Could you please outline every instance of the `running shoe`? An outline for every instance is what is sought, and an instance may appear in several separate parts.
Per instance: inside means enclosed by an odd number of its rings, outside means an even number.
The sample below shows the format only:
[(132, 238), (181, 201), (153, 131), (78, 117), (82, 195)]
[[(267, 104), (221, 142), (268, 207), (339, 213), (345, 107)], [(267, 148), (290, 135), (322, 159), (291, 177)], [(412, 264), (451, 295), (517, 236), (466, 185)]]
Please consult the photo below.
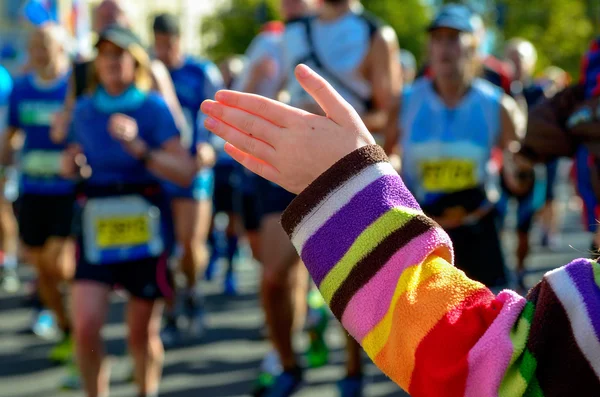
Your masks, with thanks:
[(82, 381), (80, 373), (74, 361), (70, 360), (66, 366), (67, 373), (61, 380), (60, 385), (60, 389), (65, 390), (80, 390), (82, 387)]
[(309, 368), (316, 368), (321, 367), (327, 364), (329, 357), (329, 350), (325, 340), (325, 332), (327, 328), (329, 317), (326, 305), (320, 293), (315, 290), (309, 291), (308, 300), (307, 331), (309, 335), (310, 341), (309, 347), (306, 353)]
[(52, 339), (56, 334), (56, 330), (54, 318), (51, 312), (47, 310), (41, 310), (36, 312), (31, 328), (34, 334), (43, 339)]
[(220, 258), (216, 255), (211, 255), (205, 273), (205, 279), (208, 281), (212, 281), (216, 273), (217, 269), (218, 262)]
[(347, 377), (339, 381), (337, 384), (340, 395), (340, 397), (363, 397), (363, 379), (360, 375), (356, 377)]
[(3, 290), (8, 293), (14, 293), (18, 291), (20, 287), (20, 281), (16, 271), (17, 270), (4, 268), (3, 270), (2, 268), (1, 285)]
[(278, 353), (276, 351), (272, 350), (264, 357), (260, 367), (260, 372), (254, 386), (252, 394), (253, 397), (260, 397), (264, 395), (268, 389), (274, 385), (276, 379), (282, 372), (282, 367), (280, 362)]
[(232, 273), (228, 273), (225, 278), (224, 283), (224, 295), (229, 296), (237, 296), (238, 292), (237, 291), (237, 281), (234, 274)]
[(173, 348), (179, 344), (181, 340), (181, 335), (176, 320), (168, 320), (165, 325), (160, 334), (163, 345), (165, 349)]
[(57, 364), (64, 364), (68, 362), (72, 359), (74, 351), (73, 342), (71, 335), (65, 335), (61, 341), (53, 347), (49, 355), (50, 361)]
[(280, 374), (275, 380), (272, 386), (267, 389), (263, 397), (287, 397), (291, 396), (298, 390), (301, 385), (303, 378), (302, 370), (300, 368), (290, 371), (285, 371)]
[(188, 320), (188, 329), (189, 335), (193, 338), (198, 339), (202, 339), (204, 336), (206, 331), (205, 316), (205, 312), (204, 305), (196, 302), (192, 299), (188, 299), (186, 303), (185, 313)]

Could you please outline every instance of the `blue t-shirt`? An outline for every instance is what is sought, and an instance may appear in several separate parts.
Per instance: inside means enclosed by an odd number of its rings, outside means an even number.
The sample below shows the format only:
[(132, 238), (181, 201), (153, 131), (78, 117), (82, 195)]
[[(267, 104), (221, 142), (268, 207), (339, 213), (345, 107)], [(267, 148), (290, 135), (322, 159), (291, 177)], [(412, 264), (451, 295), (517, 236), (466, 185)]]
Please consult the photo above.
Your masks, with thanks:
[[(118, 184), (153, 184), (160, 181), (149, 172), (142, 162), (132, 157), (123, 147), (121, 143), (112, 138), (107, 128), (112, 112), (102, 111), (96, 101), (96, 96), (84, 96), (77, 102), (74, 112), (70, 141), (80, 144), (92, 170), (92, 175), (85, 183), (97, 186), (108, 186)], [(123, 110), (119, 112), (135, 119), (138, 125), (138, 135), (153, 149), (158, 149), (167, 141), (174, 137), (178, 137), (179, 133), (166, 102), (157, 93), (148, 93), (137, 107)]]
[(20, 190), (26, 194), (60, 195), (73, 193), (74, 185), (71, 181), (59, 177), (60, 155), (66, 144), (54, 144), (50, 138), (50, 129), (54, 115), (62, 109), (67, 90), (69, 75), (64, 76), (49, 84), (39, 82), (34, 74), (28, 74), (16, 80), (9, 100), (8, 125), (22, 130), (26, 136), (20, 156), (20, 166), (22, 174), (20, 180)]
[(2, 66), (0, 64), (0, 133), (3, 133), (6, 127), (7, 122), (9, 97), (12, 91), (13, 87), (13, 82), (11, 77), (7, 70)]
[(187, 57), (184, 61), (183, 65), (176, 69), (171, 69), (170, 74), (173, 81), (177, 96), (188, 124), (189, 129), (192, 133), (192, 137), (188, 140), (190, 145), (190, 153), (196, 154), (196, 144), (209, 141), (209, 133), (204, 127), (203, 122), (204, 118), (200, 110), (201, 103), (207, 99), (214, 99), (216, 92), (224, 87), (223, 79), (217, 67), (211, 62), (203, 60)]

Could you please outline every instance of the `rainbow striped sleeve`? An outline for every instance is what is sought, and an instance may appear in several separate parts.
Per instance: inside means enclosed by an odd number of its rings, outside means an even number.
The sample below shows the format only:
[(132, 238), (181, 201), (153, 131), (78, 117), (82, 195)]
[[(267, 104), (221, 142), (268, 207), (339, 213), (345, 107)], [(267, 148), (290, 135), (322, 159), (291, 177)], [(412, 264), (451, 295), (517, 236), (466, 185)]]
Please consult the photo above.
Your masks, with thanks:
[[(283, 215), (282, 223), (332, 311), (380, 368), (393, 380), (414, 397), (501, 396), (558, 396), (556, 383), (569, 384), (570, 395), (591, 395), (575, 391), (600, 391), (600, 346), (598, 339), (600, 332), (600, 271), (595, 263), (583, 260), (551, 273), (533, 290), (530, 302), (511, 291), (504, 291), (496, 297), (480, 283), (471, 280), (453, 266), (452, 245), (446, 233), (424, 214), (378, 146), (366, 146), (348, 155), (323, 174), (295, 199)], [(586, 381), (571, 385), (575, 378), (573, 371), (584, 375)], [(572, 331), (573, 324), (581, 325), (580, 332)], [(579, 363), (571, 368), (566, 359)]]

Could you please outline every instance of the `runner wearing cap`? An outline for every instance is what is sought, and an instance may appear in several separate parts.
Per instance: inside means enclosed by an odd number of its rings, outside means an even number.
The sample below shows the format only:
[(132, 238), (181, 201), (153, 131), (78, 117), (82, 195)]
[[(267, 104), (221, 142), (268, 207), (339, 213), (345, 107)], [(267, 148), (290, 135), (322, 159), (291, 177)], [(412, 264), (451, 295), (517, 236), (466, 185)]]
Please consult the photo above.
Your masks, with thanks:
[[(217, 67), (209, 61), (185, 56), (182, 50), (180, 26), (176, 17), (170, 14), (161, 14), (155, 17), (153, 25), (155, 55), (168, 69), (191, 134), (184, 143), (190, 153), (197, 161), (200, 171), (189, 188), (182, 188), (172, 183), (166, 183), (165, 187), (172, 198), (176, 237), (178, 242), (181, 268), (186, 277), (185, 304), (185, 313), (189, 320), (189, 329), (194, 336), (201, 337), (204, 330), (204, 307), (202, 293), (197, 290), (198, 274), (203, 274), (208, 261), (207, 239), (212, 220), (213, 172), (211, 168), (215, 161), (214, 150), (208, 142), (209, 137), (201, 121), (200, 106), (203, 100), (213, 98), (216, 91), (222, 88), (223, 82)], [(175, 308), (177, 303), (173, 300), (167, 301), (166, 324), (162, 334), (163, 341), (167, 347), (176, 343), (179, 338)]]
[[(94, 75), (93, 67), (94, 63), (93, 59), (74, 62), (71, 81), (65, 103), (65, 109), (55, 117), (51, 132), (52, 139), (56, 142), (64, 140), (67, 135), (71, 113), (77, 99), (86, 92), (90, 78)], [(171, 111), (179, 129), (187, 135), (187, 123), (177, 98), (175, 90), (167, 69), (163, 63), (157, 60), (152, 60), (151, 67), (152, 88), (163, 96)], [(98, 34), (111, 24), (118, 24), (127, 27), (131, 26), (129, 11), (126, 7), (127, 3), (123, 0), (102, 0), (94, 9), (92, 13), (93, 30)]]
[(399, 117), (399, 131), (387, 137), (385, 148), (391, 153), (397, 144), (402, 160), (402, 174), (407, 185), (415, 195), (423, 210), (446, 230), (453, 242), (456, 265), (471, 277), (491, 287), (503, 287), (507, 280), (498, 232), (495, 221), (494, 203), (489, 199), (485, 188), (489, 178), (487, 166), (494, 146), (505, 148), (524, 130), (524, 119), (515, 101), (489, 82), (476, 78), (478, 66), (476, 31), (472, 13), (466, 6), (450, 4), (443, 7), (429, 27), (429, 56), (434, 79), (419, 79), (405, 92)]
[(195, 162), (180, 142), (179, 132), (165, 101), (151, 90), (150, 61), (138, 38), (129, 29), (113, 24), (102, 32), (96, 45), (98, 55), (94, 62), (94, 73), (84, 94), (75, 106), (68, 148), (63, 154), (63, 175), (85, 178), (80, 184), (81, 206), (78, 241), (80, 249), (73, 288), (73, 314), (77, 359), (85, 390), (89, 397), (103, 396), (108, 393), (109, 369), (104, 357), (101, 330), (107, 316), (111, 289), (117, 285), (127, 290), (130, 296), (126, 312), (128, 347), (135, 364), (135, 378), (140, 396), (157, 396), (163, 358), (163, 347), (160, 337), (160, 326), (164, 298), (171, 298), (173, 290), (167, 260), (172, 251), (174, 236), (169, 198), (161, 184), (165, 179), (184, 187), (190, 185), (197, 169)]

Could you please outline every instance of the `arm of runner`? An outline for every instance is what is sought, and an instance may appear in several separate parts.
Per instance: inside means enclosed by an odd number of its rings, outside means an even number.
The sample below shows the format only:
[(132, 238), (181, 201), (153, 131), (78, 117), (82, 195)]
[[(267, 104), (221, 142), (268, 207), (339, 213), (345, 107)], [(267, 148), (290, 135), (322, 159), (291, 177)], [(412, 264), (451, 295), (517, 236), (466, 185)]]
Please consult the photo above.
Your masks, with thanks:
[(187, 150), (182, 146), (171, 114), (165, 108), (165, 112), (156, 112), (156, 121), (154, 142), (143, 141), (139, 136), (137, 123), (134, 119), (123, 114), (113, 114), (110, 119), (108, 129), (112, 137), (123, 144), (124, 148), (135, 158), (143, 162), (149, 171), (158, 177), (185, 187), (190, 185), (196, 173), (197, 167)]
[(162, 95), (166, 102), (178, 128), (182, 134), (190, 134), (185, 116), (178, 100), (174, 85), (167, 69), (163, 63), (157, 60), (153, 60), (151, 64), (151, 70), (153, 82), (153, 89)]
[(373, 94), (374, 109), (361, 117), (369, 131), (383, 131), (388, 128), (390, 128), (391, 116), (397, 109), (399, 98), (402, 88), (402, 81), (401, 70), (398, 66), (399, 52), (398, 40), (396, 34), (391, 27), (386, 26), (381, 29), (374, 35), (370, 52), (369, 73), (368, 78), (372, 84)]
[(56, 144), (63, 143), (67, 138), (69, 131), (69, 127), (76, 101), (75, 84), (75, 73), (72, 73), (69, 79), (66, 98), (65, 98), (63, 110), (59, 112), (54, 116), (50, 130), (50, 139)]
[[(541, 395), (561, 384), (574, 395), (600, 389), (600, 356), (600, 343), (591, 322), (598, 314), (599, 297), (585, 293), (586, 286), (595, 287), (594, 274), (600, 271), (600, 265), (588, 260), (580, 260), (548, 274), (532, 292), (529, 302), (512, 291), (504, 291), (496, 297), (483, 285), (470, 279), (453, 265), (452, 243), (444, 231), (424, 214), (356, 113), (325, 80), (303, 65), (296, 70), (299, 81), (325, 111), (328, 117), (316, 116), (265, 98), (236, 92), (219, 92), (216, 102), (206, 101), (202, 110), (208, 113), (207, 128), (228, 141), (226, 150), (247, 168), (293, 192), (300, 194), (283, 215), (282, 223), (326, 301), (347, 330), (363, 347), (377, 366), (412, 395), (425, 396), (498, 395), (523, 396), (527, 392)], [(595, 302), (583, 304), (584, 295)]]
[(272, 78), (275, 73), (275, 67), (273, 59), (267, 56), (250, 66), (249, 77), (246, 85), (242, 89), (241, 91), (249, 93), (257, 93), (259, 84), (264, 81), (268, 79)]
[(12, 143), (13, 139), (19, 131), (19, 128), (8, 125), (2, 135), (0, 145), (1, 145), (0, 156), (0, 166), (5, 167), (11, 165), (13, 159), (14, 149)]
[(500, 117), (501, 125), (501, 131), (499, 139), (499, 145), (504, 151), (504, 156), (502, 177), (508, 190), (513, 194), (519, 197), (525, 195), (533, 188), (534, 176), (533, 163), (527, 160), (518, 154), (520, 147), (520, 141), (524, 138), (527, 125), (527, 117), (518, 104), (513, 98), (508, 95), (504, 94), (501, 101), (501, 113)]

